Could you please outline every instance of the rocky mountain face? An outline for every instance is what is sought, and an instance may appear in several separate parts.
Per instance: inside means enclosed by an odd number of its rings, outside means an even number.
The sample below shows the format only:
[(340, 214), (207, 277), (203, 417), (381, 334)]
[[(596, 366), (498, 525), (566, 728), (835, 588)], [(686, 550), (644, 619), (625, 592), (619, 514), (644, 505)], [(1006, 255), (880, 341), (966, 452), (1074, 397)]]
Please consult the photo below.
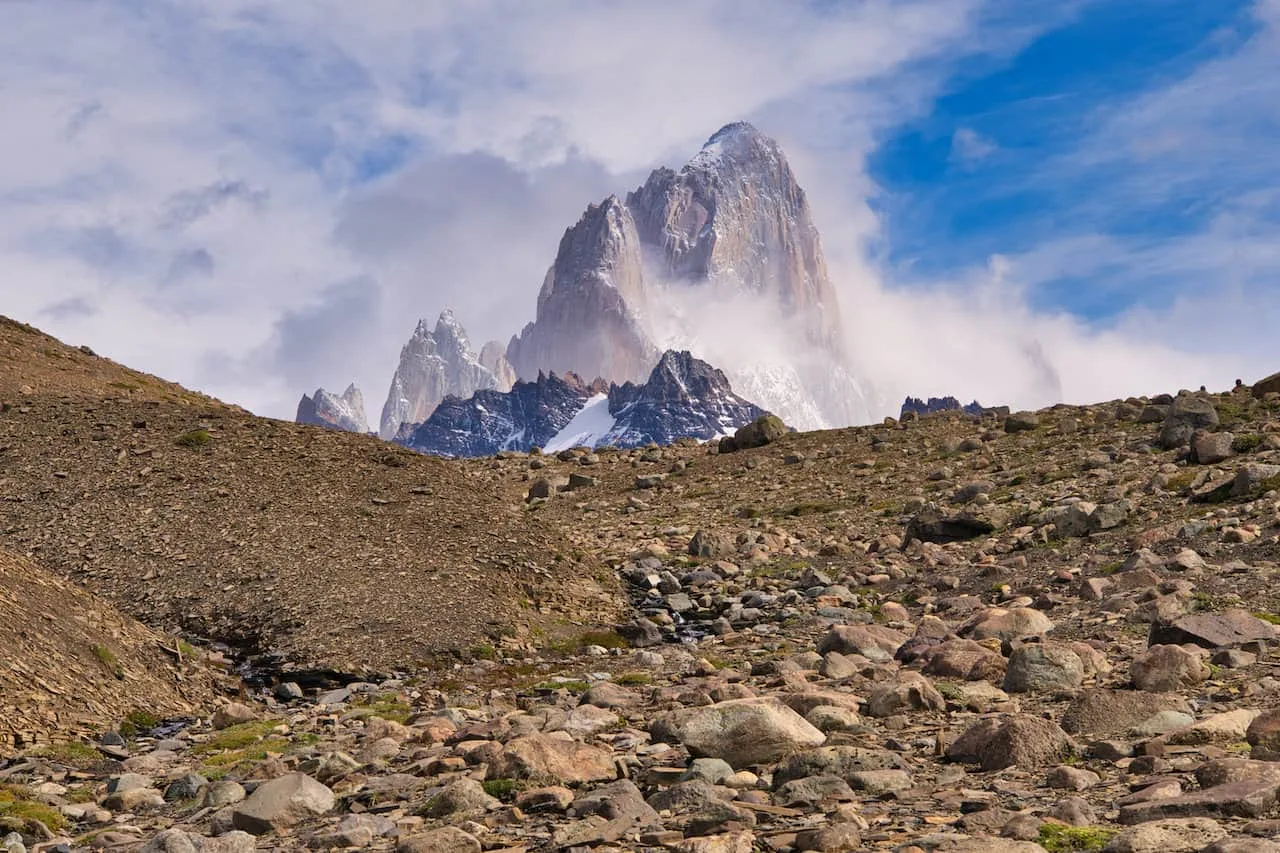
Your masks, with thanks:
[(723, 372), (695, 358), (687, 351), (666, 351), (643, 385), (629, 383), (611, 386), (608, 395), (608, 410), (615, 424), (598, 443), (625, 448), (645, 446), (649, 444), (668, 445), (681, 438), (692, 438), (704, 441), (729, 434), (766, 413), (763, 409), (735, 394)]
[(506, 382), (514, 372), (492, 345), (487, 345), (489, 367), (475, 355), (465, 331), (450, 310), (444, 310), (432, 330), (425, 321), (420, 321), (410, 339), (403, 348), (380, 419), (379, 436), (387, 440), (394, 438), (404, 424), (417, 424), (425, 421), (446, 396), (469, 397), (477, 391), (492, 389), (503, 391), (510, 387)]
[[(686, 349), (725, 368), (736, 387), (750, 388), (752, 399), (807, 428), (869, 421), (868, 399), (842, 354), (840, 309), (807, 200), (778, 144), (745, 122), (721, 128), (682, 170), (658, 169), (623, 202), (612, 196), (588, 211), (565, 235), (539, 295), (536, 318), (508, 346), (508, 357), (519, 375), (528, 379), (540, 370), (573, 371), (618, 382), (644, 380), (662, 349)], [(732, 303), (734, 317), (713, 313)]]
[(927, 400), (908, 396), (903, 402), (900, 412), (900, 417), (910, 412), (920, 416), (947, 411), (962, 411), (967, 414), (974, 415), (980, 415), (984, 408), (976, 401), (963, 405), (955, 397), (949, 396), (939, 398), (930, 396)]
[(678, 173), (664, 167), (653, 172), (643, 186), (627, 196), (626, 202), (634, 217), (641, 240), (664, 280), (762, 296), (780, 308), (784, 317), (801, 316), (813, 341), (834, 352), (839, 352), (840, 311), (808, 203), (779, 145), (749, 124), (740, 122), (726, 126), (713, 135), (694, 158)]
[(540, 374), (534, 382), (518, 381), (509, 392), (481, 391), (468, 399), (446, 398), (427, 421), (396, 440), (413, 450), (434, 455), (457, 457), (489, 456), (500, 451), (527, 451), (536, 446), (552, 453), (575, 446), (637, 447), (652, 444), (669, 444), (681, 438), (707, 440), (730, 433), (766, 412), (734, 393), (724, 373), (686, 352), (665, 352), (644, 383), (605, 384), (602, 379), (588, 384), (575, 375)]
[(601, 384), (588, 384), (575, 374), (567, 373), (563, 378), (553, 373), (539, 375), (535, 381), (518, 381), (509, 391), (483, 390), (466, 399), (451, 396), (444, 399), (428, 419), (397, 440), (411, 449), (436, 456), (469, 457), (492, 455), (504, 450), (526, 451), (535, 446), (543, 447), (570, 422), (589, 397), (603, 389)]
[(563, 374), (571, 372), (619, 381), (644, 377), (659, 354), (642, 324), (647, 304), (640, 241), (631, 212), (613, 195), (600, 204), (590, 206), (579, 222), (564, 233), (556, 257), (539, 293), (536, 317), (508, 346), (507, 357), (518, 375), (527, 379), (545, 371)]
[(341, 396), (335, 395), (320, 388), (311, 396), (304, 394), (299, 402), (295, 419), (297, 423), (316, 425), (353, 432), (366, 433), (370, 431), (363, 396), (353, 383), (344, 392)]

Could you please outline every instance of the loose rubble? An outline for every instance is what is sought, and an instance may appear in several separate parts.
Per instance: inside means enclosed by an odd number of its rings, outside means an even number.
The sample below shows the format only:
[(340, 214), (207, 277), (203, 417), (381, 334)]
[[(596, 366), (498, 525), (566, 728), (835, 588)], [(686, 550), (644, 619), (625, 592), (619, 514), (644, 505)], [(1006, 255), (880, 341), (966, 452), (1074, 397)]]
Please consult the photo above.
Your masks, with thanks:
[[(523, 631), (501, 630), (445, 658), (346, 675), (285, 667), (242, 685), (226, 667), (190, 714), (149, 707), (100, 713), (101, 727), (8, 751), (0, 767), (0, 850), (336, 850), (417, 851), (668, 850), (689, 853), (890, 850), (908, 853), (959, 851), (1270, 851), (1280, 849), (1280, 687), (1275, 650), (1280, 591), (1280, 394), (1242, 387), (1223, 394), (1187, 393), (1014, 414), (949, 412), (829, 433), (774, 434), (725, 447), (700, 445), (513, 455), (456, 463), (456, 473), (612, 574), (615, 586), (594, 580), (616, 618), (544, 619)], [(363, 619), (362, 578), (351, 571), (349, 608)], [(569, 491), (537, 484), (566, 482), (587, 463), (591, 481)], [(217, 669), (219, 656), (203, 646), (189, 666)], [(350, 629), (326, 642), (359, 645)], [(56, 718), (59, 699), (52, 693), (43, 706)]]

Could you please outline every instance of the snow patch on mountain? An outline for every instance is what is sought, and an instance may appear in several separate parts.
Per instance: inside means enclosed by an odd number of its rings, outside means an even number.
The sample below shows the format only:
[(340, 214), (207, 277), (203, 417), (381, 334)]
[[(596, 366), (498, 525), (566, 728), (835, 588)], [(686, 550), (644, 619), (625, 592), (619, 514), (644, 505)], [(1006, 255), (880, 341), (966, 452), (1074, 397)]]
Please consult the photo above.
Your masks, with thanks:
[(547, 443), (543, 450), (551, 454), (575, 447), (596, 447), (614, 428), (617, 419), (609, 412), (609, 394), (597, 394), (588, 399), (582, 409), (577, 412), (569, 423)]

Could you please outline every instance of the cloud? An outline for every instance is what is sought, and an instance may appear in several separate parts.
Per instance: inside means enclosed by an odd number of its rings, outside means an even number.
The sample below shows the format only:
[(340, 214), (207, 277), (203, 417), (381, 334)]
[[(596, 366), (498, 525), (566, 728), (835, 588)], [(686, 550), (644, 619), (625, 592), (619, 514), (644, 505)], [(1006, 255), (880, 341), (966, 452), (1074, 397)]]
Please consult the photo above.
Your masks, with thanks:
[(991, 140), (984, 137), (971, 128), (963, 127), (956, 130), (952, 138), (950, 160), (962, 166), (967, 166), (986, 158), (998, 150), (998, 146)]
[[(1227, 176), (1211, 195), (1230, 200), (1181, 246), (1113, 232), (1110, 219), (1049, 235), (1036, 246), (1008, 250), (1007, 267), (968, 269), (923, 279), (887, 263), (866, 160), (888, 130), (929, 111), (959, 63), (1006, 57), (1083, 4), (958, 0), (779, 4), (762, 0), (617, 4), (475, 2), (267, 3), (260, 0), (163, 1), (151, 4), (93, 4), (70, 15), (51, 4), (12, 4), (0, 35), (10, 85), (0, 88), (0, 114), (22, 116), (0, 138), (0, 311), (43, 323), (56, 335), (268, 414), (290, 417), (300, 391), (358, 382), (375, 408), (415, 319), (454, 306), (476, 341), (506, 337), (532, 316), (537, 290), (560, 235), (592, 200), (636, 186), (653, 165), (682, 163), (719, 124), (746, 117), (781, 139), (812, 199), (861, 368), (878, 385), (915, 394), (945, 393), (1026, 404), (1165, 389), (1183, 376), (1216, 376), (1237, 368), (1243, 351), (1271, 352), (1223, 329), (1215, 341), (1193, 334), (1192, 317), (1222, 292), (1185, 283), (1226, 274), (1246, 307), (1256, 283), (1275, 269), (1274, 199), (1237, 190), (1268, 185), (1272, 165), (1249, 166), (1274, 93), (1275, 2), (1258, 5), (1258, 31), (1201, 75), (1097, 115), (1097, 129), (1062, 166), (1062, 174), (1119, 175), (1117, 199), (1187, 198), (1213, 189), (1213, 168)], [(1071, 276), (1119, 290), (1133, 281), (1181, 282), (1166, 300), (1100, 327), (1036, 302), (1043, 288)], [(1001, 162), (994, 142), (962, 126), (951, 137), (952, 154), (964, 164)], [(1235, 320), (1247, 329), (1272, 310), (1263, 305)], [(1233, 139), (1213, 138), (1225, 122)]]

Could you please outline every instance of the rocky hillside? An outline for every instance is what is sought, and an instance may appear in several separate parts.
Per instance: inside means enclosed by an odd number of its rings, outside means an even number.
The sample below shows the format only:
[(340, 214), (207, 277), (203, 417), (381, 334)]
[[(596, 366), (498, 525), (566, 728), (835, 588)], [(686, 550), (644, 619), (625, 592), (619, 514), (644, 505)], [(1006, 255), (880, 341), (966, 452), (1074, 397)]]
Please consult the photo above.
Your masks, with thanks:
[[(685, 853), (889, 850), (905, 853), (1270, 852), (1280, 848), (1280, 584), (1280, 379), (1217, 394), (1181, 393), (1032, 412), (949, 412), (836, 431), (793, 433), (754, 422), (726, 445), (677, 445), (404, 463), (420, 485), (449, 495), (420, 515), (393, 505), (411, 480), (383, 480), (387, 504), (360, 490), (379, 477), (363, 437), (286, 425), (228, 427), (240, 414), (211, 418), (212, 457), (180, 467), (164, 453), (120, 479), (103, 460), (124, 428), (115, 407), (80, 396), (69, 409), (18, 397), (0, 423), (31, 419), (1, 435), (6, 541), (38, 542), (46, 559), (106, 568), (126, 546), (163, 571), (150, 584), (168, 590), (174, 574), (209, 578), (183, 605), (237, 598), (221, 554), (282, 572), (271, 548), (296, 525), (317, 533), (353, 503), (368, 510), (341, 534), (381, 541), (463, 519), (463, 526), (417, 547), (444, 555), (417, 587), (448, 580), (454, 544), (484, 530), (484, 556), (539, 536), (556, 543), (561, 560), (521, 566), (530, 597), (553, 587), (558, 569), (592, 581), (588, 566), (607, 565), (620, 582), (617, 621), (602, 631), (590, 609), (566, 609), (526, 630), (499, 631), (433, 666), (331, 687), (284, 681), (214, 708), (166, 738), (109, 735), (118, 763), (80, 763), (83, 752), (28, 752), (0, 766), (0, 826), (20, 832), (3, 843), (134, 850), (669, 851)], [(372, 584), (398, 584), (374, 557), (313, 560), (293, 549), (307, 570), (254, 588), (265, 609), (277, 608), (284, 583), (305, 586), (313, 607), (296, 609), (299, 636), (415, 644), (419, 634), (388, 630), (378, 615), (412, 621), (425, 607), (464, 626), (500, 586), (486, 570), (467, 574), (477, 593), (447, 603), (397, 585), (411, 605), (400, 610)], [(273, 481), (288, 510), (276, 514), (263, 491), (230, 479), (243, 455), (263, 481), (274, 477), (266, 446), (306, 457), (317, 487), (295, 503), (299, 481)], [(146, 530), (132, 541), (123, 525), (91, 538), (65, 489)], [(185, 504), (198, 502), (228, 531), (216, 563), (165, 552), (211, 553)], [(58, 439), (76, 449), (39, 467), (20, 445)], [(332, 605), (327, 565), (346, 566), (345, 614)], [(150, 515), (101, 501), (93, 489), (149, 500)], [(256, 539), (242, 534), (241, 495), (265, 527)], [(340, 457), (360, 476), (342, 481), (326, 461)], [(153, 414), (145, 428), (165, 437), (177, 426)], [(465, 516), (473, 500), (487, 511), (487, 528)]]
[(0, 550), (0, 605), (5, 615), (0, 621), (0, 646), (4, 651), (4, 665), (0, 667), (0, 756), (14, 749), (75, 739), (114, 727), (138, 710), (160, 718), (190, 716), (209, 706), (215, 695), (213, 678), (194, 650), (175, 639), (155, 632), (31, 562)]
[(15, 553), (37, 555), (46, 567), (73, 578), (147, 624), (281, 656), (292, 666), (382, 672), (419, 662), (447, 648), (465, 648), (550, 617), (569, 600), (590, 610), (592, 561), (576, 562), (560, 533), (544, 527), (470, 472), (386, 444), (371, 437), (257, 418), (72, 349), (16, 324), (0, 325), (0, 347), (7, 369), (0, 374), (0, 544)]

